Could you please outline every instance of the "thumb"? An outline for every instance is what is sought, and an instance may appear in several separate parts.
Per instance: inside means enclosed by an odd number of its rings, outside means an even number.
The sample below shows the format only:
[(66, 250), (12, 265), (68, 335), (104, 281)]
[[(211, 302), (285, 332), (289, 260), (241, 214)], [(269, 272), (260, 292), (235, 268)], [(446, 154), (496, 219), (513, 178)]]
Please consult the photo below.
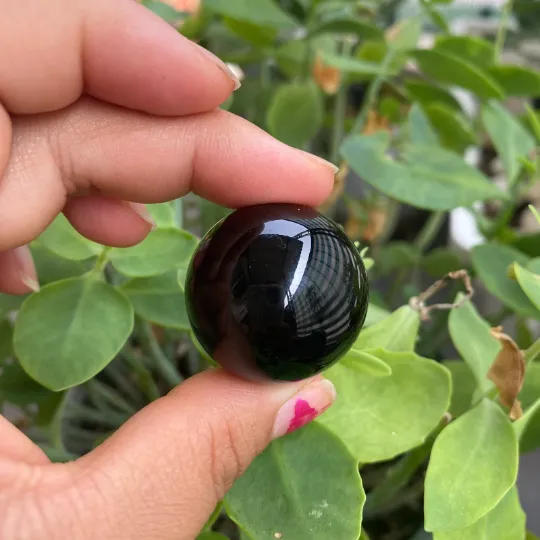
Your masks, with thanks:
[(335, 390), (331, 382), (320, 376), (296, 383), (269, 382), (255, 383), (244, 381), (218, 368), (191, 378), (167, 396), (156, 401), (135, 416), (114, 435), (94, 451), (74, 464), (78, 470), (74, 487), (78, 494), (70, 499), (80, 506), (72, 513), (93, 529), (89, 537), (105, 539), (129, 538), (193, 540), (204, 525), (216, 504), (257, 455), (274, 439), (303, 426), (327, 409), (335, 399)]

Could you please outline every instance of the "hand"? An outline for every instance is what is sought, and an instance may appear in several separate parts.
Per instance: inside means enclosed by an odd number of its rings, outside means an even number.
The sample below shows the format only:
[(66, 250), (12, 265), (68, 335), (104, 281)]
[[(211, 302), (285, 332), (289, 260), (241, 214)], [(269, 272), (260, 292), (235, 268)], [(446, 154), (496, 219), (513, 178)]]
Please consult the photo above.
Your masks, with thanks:
[[(21, 0), (0, 5), (0, 291), (20, 295), (38, 287), (38, 279), (27, 244), (42, 232), (60, 211), (80, 233), (96, 242), (125, 247), (140, 242), (151, 230), (151, 220), (142, 203), (162, 202), (182, 196), (190, 190), (228, 207), (274, 201), (319, 205), (331, 191), (333, 166), (282, 144), (240, 118), (217, 109), (238, 84), (222, 62), (175, 31), (132, 0)], [(101, 539), (187, 540), (195, 537), (226, 490), (270, 440), (306, 423), (330, 404), (334, 397), (332, 384), (319, 377), (299, 383), (247, 383), (216, 369), (192, 378), (171, 393), (140, 412), (95, 451), (68, 465), (51, 464), (41, 450), (0, 416), (0, 538), (8, 540)]]

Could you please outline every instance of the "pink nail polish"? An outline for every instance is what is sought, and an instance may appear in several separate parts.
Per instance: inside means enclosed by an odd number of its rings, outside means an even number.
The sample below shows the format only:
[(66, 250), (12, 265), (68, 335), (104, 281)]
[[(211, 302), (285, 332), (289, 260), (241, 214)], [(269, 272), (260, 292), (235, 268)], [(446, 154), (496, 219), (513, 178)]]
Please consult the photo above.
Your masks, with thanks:
[(334, 385), (329, 380), (323, 379), (315, 379), (314, 381), (302, 388), (282, 406), (277, 415), (274, 425), (273, 434), (273, 439), (292, 432), (304, 426), (319, 416), (332, 405), (336, 397), (336, 393)]

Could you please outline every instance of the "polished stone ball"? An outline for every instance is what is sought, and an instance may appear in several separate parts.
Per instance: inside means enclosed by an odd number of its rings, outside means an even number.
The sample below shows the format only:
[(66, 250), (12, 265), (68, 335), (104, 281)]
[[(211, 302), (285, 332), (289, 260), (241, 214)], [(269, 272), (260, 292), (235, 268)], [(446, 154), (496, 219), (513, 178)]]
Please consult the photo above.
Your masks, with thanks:
[(354, 244), (337, 224), (310, 208), (291, 204), (267, 204), (240, 208), (215, 225), (202, 240), (191, 261), (186, 280), (185, 292), (187, 311), (196, 338), (212, 358), (229, 371), (248, 379), (300, 380), (314, 375), (334, 364), (350, 347), (356, 339), (364, 322), (368, 305), (369, 286), (364, 264)]

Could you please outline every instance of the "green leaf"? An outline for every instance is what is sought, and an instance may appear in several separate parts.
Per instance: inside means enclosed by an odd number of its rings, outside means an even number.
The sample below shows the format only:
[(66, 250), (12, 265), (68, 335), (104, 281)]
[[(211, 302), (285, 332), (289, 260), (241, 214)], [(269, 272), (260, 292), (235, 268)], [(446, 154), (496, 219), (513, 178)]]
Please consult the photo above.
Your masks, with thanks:
[(540, 447), (540, 363), (534, 362), (528, 366), (523, 386), (519, 396), (524, 412), (523, 416), (512, 424), (520, 443), (520, 452), (525, 453), (533, 451)]
[(50, 423), (55, 412), (63, 397), (63, 393), (54, 393), (40, 385), (30, 378), (21, 367), (19, 361), (12, 357), (12, 350), (13, 330), (8, 321), (1, 321), (0, 326), (0, 407), (4, 401), (21, 408), (32, 417), (32, 421), (38, 426), (44, 426)]
[(389, 316), (390, 312), (376, 305), (377, 304), (369, 303), (368, 310), (364, 324), (364, 327), (370, 326), (383, 320)]
[(531, 132), (535, 139), (538, 144), (540, 144), (540, 112), (537, 112), (530, 107), (530, 105), (526, 103), (525, 105), (527, 116), (527, 123)]
[(409, 95), (415, 100), (425, 105), (439, 102), (455, 110), (460, 111), (461, 107), (455, 97), (445, 90), (427, 82), (413, 79), (404, 81), (405, 87)]
[[(357, 540), (360, 535), (360, 525), (365, 497), (356, 461), (341, 442), (323, 426), (314, 423), (294, 433), (274, 441), (262, 454), (258, 456), (225, 497), (225, 506), (228, 514), (250, 537), (273, 539), (280, 535), (283, 539), (306, 540), (327, 540), (331, 538), (343, 540)], [(267, 500), (270, 504), (260, 504)]]
[(478, 387), (483, 394), (493, 386), (491, 381), (487, 377), (487, 373), (499, 351), (501, 347), (499, 343), (491, 334), (489, 325), (478, 313), (471, 301), (467, 300), (461, 307), (451, 310), (448, 323), (450, 336), (454, 345), (475, 376)]
[(514, 269), (517, 279), (517, 280), (523, 291), (535, 306), (540, 310), (540, 275), (533, 273), (517, 264), (515, 264)]
[(532, 97), (540, 95), (540, 72), (523, 66), (504, 64), (506, 65), (495, 65), (490, 67), (487, 71), (493, 80), (495, 80), (508, 96), (513, 96)]
[(506, 196), (481, 173), (452, 152), (432, 146), (422, 145), (407, 145), (402, 156), (404, 163), (399, 163), (391, 160), (384, 154), (389, 142), (389, 135), (383, 131), (372, 135), (358, 135), (347, 138), (341, 147), (341, 154), (349, 163), (352, 169), (371, 185), (391, 197), (419, 208), (434, 210), (450, 210), (459, 206), (469, 206), (478, 200), (500, 199)]
[(270, 133), (281, 141), (293, 146), (302, 147), (317, 134), (322, 124), (323, 116), (322, 102), (319, 90), (313, 82), (297, 83), (286, 84), (278, 88), (273, 98), (267, 113), (267, 123)]
[(535, 141), (522, 124), (504, 107), (500, 104), (493, 102), (482, 107), (482, 120), (487, 131), (502, 161), (510, 183), (514, 182), (522, 167), (519, 159), (528, 158), (531, 152), (535, 147)]
[(496, 540), (523, 539), (525, 532), (525, 523), (526, 517), (521, 507), (517, 490), (514, 486), (506, 494), (496, 506), (484, 516), (472, 525), (466, 528), (450, 532), (434, 532), (434, 540)]
[(538, 537), (531, 532), (530, 531), (526, 531), (526, 536), (525, 540), (539, 540)]
[(495, 48), (493, 44), (481, 38), (472, 36), (461, 36), (451, 35), (449, 36), (440, 36), (437, 40), (435, 44), (434, 50), (444, 53), (450, 53), (472, 64), (481, 68), (487, 68), (493, 65), (495, 57)]
[(83, 383), (101, 371), (115, 356), (125, 343), (133, 328), (133, 310), (125, 296), (109, 285), (90, 275), (82, 278), (71, 278), (48, 285), (25, 301), (18, 315), (15, 327), (14, 346), (16, 354), (26, 372), (43, 386), (58, 391)]
[(437, 134), (434, 130), (428, 118), (420, 106), (416, 103), (412, 105), (409, 111), (407, 126), (409, 135), (411, 142), (415, 144), (432, 145), (439, 145), (439, 140)]
[(168, 4), (164, 2), (155, 0), (143, 0), (141, 3), (150, 10), (161, 18), (167, 22), (172, 23), (177, 23), (182, 21), (187, 17), (187, 13), (185, 13), (178, 11)]
[[(277, 65), (284, 75), (291, 78), (297, 75), (301, 72), (306, 55), (307, 46), (306, 41), (297, 41), (288, 41), (276, 50), (275, 57)], [(260, 93), (260, 84), (256, 84), (255, 88)], [(248, 86), (247, 84), (243, 84), (239, 92)]]
[(452, 271), (456, 271), (463, 268), (463, 262), (458, 252), (452, 249), (444, 248), (436, 248), (429, 253), (422, 259), (421, 264), (422, 269), (432, 276), (439, 278)]
[(183, 330), (190, 330), (190, 325), (186, 311), (184, 294), (179, 284), (177, 273), (173, 271), (165, 274), (143, 278), (134, 278), (123, 284), (120, 289), (130, 300), (136, 313), (143, 318), (158, 325)]
[(167, 228), (176, 226), (175, 219), (175, 215), (174, 210), (173, 203), (168, 202), (164, 203), (150, 204), (146, 205), (147, 208), (155, 222), (158, 227)]
[(219, 533), (213, 532), (208, 532), (200, 534), (196, 539), (197, 540), (230, 540), (225, 536)]
[(410, 243), (401, 241), (392, 241), (381, 247), (377, 255), (377, 263), (376, 270), (378, 276), (385, 276), (394, 272), (413, 268), (419, 262), (420, 254), (416, 247)]
[(469, 146), (477, 143), (477, 138), (472, 128), (462, 114), (449, 107), (441, 103), (434, 103), (425, 106), (425, 111), (432, 126), (434, 127), (443, 146), (461, 153)]
[(379, 64), (358, 59), (351, 57), (328, 53), (329, 52), (321, 52), (321, 57), (325, 64), (336, 68), (347, 73), (362, 75), (372, 75), (385, 74), (387, 73), (383, 67)]
[(423, 17), (419, 16), (415, 16), (398, 22), (386, 32), (386, 42), (391, 49), (401, 51), (406, 51), (412, 49), (416, 46), (422, 31), (423, 21)]
[(154, 230), (138, 245), (128, 248), (115, 248), (110, 251), (110, 259), (116, 270), (129, 277), (146, 277), (163, 273), (186, 265), (197, 246), (198, 240), (187, 231), (171, 228)]
[(392, 371), (390, 367), (380, 358), (379, 353), (384, 351), (381, 349), (370, 350), (369, 352), (359, 350), (352, 348), (346, 354), (340, 361), (343, 366), (353, 369), (359, 372), (363, 372), (376, 377), (383, 377), (391, 375)]
[(495, 80), (488, 74), (475, 65), (470, 63), (451, 53), (434, 50), (417, 50), (410, 54), (417, 60), (421, 69), (425, 74), (439, 82), (448, 85), (454, 85), (471, 91), (477, 94), (482, 99), (504, 99), (504, 92)]
[(374, 349), (383, 348), (392, 351), (412, 351), (415, 345), (420, 324), (420, 317), (417, 311), (408, 306), (402, 306), (382, 321), (362, 330), (352, 348), (360, 351), (370, 349)]
[(534, 215), (539, 224), (540, 224), (540, 215), (536, 208), (531, 205), (528, 206), (528, 207)]
[(525, 267), (529, 261), (529, 257), (510, 247), (491, 243), (487, 243), (473, 248), (471, 255), (474, 268), (487, 289), (507, 306), (523, 315), (534, 318), (540, 318), (540, 312), (530, 301), (522, 290), (517, 282), (509, 278), (507, 273), (510, 265), (515, 262)]
[(0, 319), (1, 319), (10, 312), (18, 310), (24, 301), (28, 296), (10, 295), (0, 293)]
[(383, 39), (384, 35), (381, 29), (368, 21), (356, 18), (342, 17), (337, 17), (315, 26), (309, 35), (314, 36), (328, 33), (335, 34), (351, 34), (360, 38), (361, 39)]
[[(449, 405), (451, 386), (450, 376), (445, 368), (433, 361), (421, 357), (411, 352), (394, 352), (378, 350), (376, 356), (392, 369), (391, 376), (381, 377), (371, 376), (349, 364), (338, 363), (327, 371), (326, 376), (335, 384), (339, 399), (319, 420), (343, 440), (361, 464), (387, 460), (423, 443), (426, 438), (439, 423)], [(401, 333), (406, 334), (408, 329), (403, 328)]]
[(426, 15), (430, 19), (432, 23), (436, 26), (443, 32), (448, 33), (449, 29), (448, 23), (446, 19), (442, 13), (436, 8), (431, 5), (428, 0), (421, 0), (421, 4), (424, 11)]
[(100, 245), (86, 239), (75, 230), (63, 214), (59, 214), (55, 219), (39, 237), (39, 241), (48, 249), (57, 255), (66, 259), (81, 261), (98, 255), (104, 249)]
[(460, 416), (469, 410), (472, 404), (473, 398), (476, 388), (476, 381), (473, 373), (469, 366), (464, 362), (460, 360), (447, 360), (442, 363), (447, 370), (451, 373), (452, 383), (452, 396), (449, 411), (453, 418)]
[(295, 20), (287, 13), (279, 8), (277, 4), (271, 0), (250, 0), (250, 2), (245, 2), (245, 0), (205, 0), (204, 4), (206, 8), (224, 16), (241, 21), (248, 22), (263, 27), (269, 27), (279, 29), (289, 29), (294, 28), (297, 24)]
[(476, 407), (453, 422), (441, 432), (434, 444), (425, 480), (425, 529), (433, 532), (452, 531), (470, 526), (484, 516), (497, 505), (514, 484), (517, 476), (518, 462), (518, 443), (509, 420), (501, 408), (490, 400), (484, 399)]
[(30, 247), (41, 286), (57, 281), (71, 277), (80, 276), (92, 269), (93, 264), (93, 260), (79, 261), (71, 260), (60, 257), (46, 248), (38, 241), (33, 241)]
[(258, 24), (229, 18), (225, 17), (224, 21), (225, 25), (234, 33), (246, 41), (258, 47), (266, 47), (272, 45), (275, 39), (277, 31), (273, 28), (262, 27)]
[[(512, 424), (516, 435), (521, 444), (520, 448), (522, 452), (526, 452), (534, 450), (540, 445), (538, 426), (540, 426), (540, 398), (530, 407), (526, 410), (522, 417), (517, 420)], [(525, 442), (525, 446), (521, 440), (527, 432), (528, 429), (534, 433), (534, 440), (530, 436), (526, 438), (529, 440)], [(534, 427), (534, 430), (529, 429)]]

